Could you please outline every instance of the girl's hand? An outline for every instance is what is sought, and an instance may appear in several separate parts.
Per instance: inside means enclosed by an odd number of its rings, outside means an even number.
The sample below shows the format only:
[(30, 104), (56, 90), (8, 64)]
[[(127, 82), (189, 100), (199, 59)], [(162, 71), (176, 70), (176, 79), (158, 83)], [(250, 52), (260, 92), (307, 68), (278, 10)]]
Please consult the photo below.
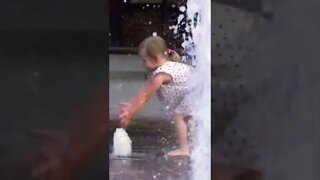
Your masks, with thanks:
[(152, 96), (160, 87), (164, 82), (168, 82), (172, 81), (172, 77), (168, 74), (164, 73), (158, 73), (158, 74), (152, 77), (146, 84), (137, 94), (130, 103), (120, 103), (118, 104), (122, 107), (119, 113), (119, 117), (121, 120), (120, 125), (125, 128), (126, 128), (132, 119), (134, 115), (136, 115), (139, 111)]
[(119, 113), (119, 117), (121, 121), (120, 122), (121, 127), (127, 128), (126, 127), (128, 126), (131, 121), (131, 117), (130, 113), (131, 105), (130, 103), (122, 102), (123, 103), (119, 103), (119, 104), (121, 108)]

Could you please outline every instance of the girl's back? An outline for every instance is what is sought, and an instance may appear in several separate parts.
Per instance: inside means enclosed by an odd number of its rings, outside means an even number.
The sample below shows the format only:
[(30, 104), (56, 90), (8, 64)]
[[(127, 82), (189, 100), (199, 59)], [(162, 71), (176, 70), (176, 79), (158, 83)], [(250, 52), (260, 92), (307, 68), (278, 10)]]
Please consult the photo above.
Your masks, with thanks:
[[(164, 64), (156, 69), (153, 73), (153, 75), (155, 75), (159, 73), (164, 73), (168, 74), (172, 77), (172, 81), (166, 84), (164, 84), (158, 89), (157, 94), (159, 98), (160, 101), (163, 102), (167, 109), (172, 109), (173, 111), (180, 106), (185, 97), (189, 92), (190, 88), (189, 89), (188, 81), (191, 76), (192, 72), (192, 67), (182, 63), (169, 61)], [(182, 108), (185, 109), (187, 108)]]

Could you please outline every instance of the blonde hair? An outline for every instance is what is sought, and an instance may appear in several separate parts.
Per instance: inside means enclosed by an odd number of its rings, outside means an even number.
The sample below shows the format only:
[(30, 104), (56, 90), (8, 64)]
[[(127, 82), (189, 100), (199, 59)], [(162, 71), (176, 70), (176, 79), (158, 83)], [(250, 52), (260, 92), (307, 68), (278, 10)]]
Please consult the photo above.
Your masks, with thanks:
[(158, 36), (150, 36), (142, 41), (139, 46), (138, 49), (139, 53), (144, 48), (147, 54), (147, 55), (154, 59), (156, 59), (157, 54), (162, 54), (166, 56), (172, 61), (179, 61), (181, 60), (180, 56), (176, 51), (169, 49), (168, 48), (166, 44), (165, 40)]

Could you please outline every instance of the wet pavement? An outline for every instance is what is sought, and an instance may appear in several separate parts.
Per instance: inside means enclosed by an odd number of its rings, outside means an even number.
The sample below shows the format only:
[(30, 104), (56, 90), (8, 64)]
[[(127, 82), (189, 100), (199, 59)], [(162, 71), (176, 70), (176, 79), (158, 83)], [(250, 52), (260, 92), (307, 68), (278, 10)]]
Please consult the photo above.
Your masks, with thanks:
[[(186, 180), (190, 179), (190, 161), (189, 157), (182, 156), (178, 157), (164, 157), (165, 153), (174, 148), (176, 144), (173, 135), (172, 126), (169, 122), (159, 121), (153, 121), (148, 119), (144, 119), (135, 122), (126, 130), (132, 141), (133, 154), (129, 157), (119, 157), (109, 154), (109, 176), (110, 180), (143, 180), (147, 179), (170, 180)], [(110, 136), (111, 138), (117, 123), (114, 121), (110, 121)], [(109, 151), (112, 152), (112, 137), (110, 142)]]
[(133, 153), (131, 157), (127, 158), (115, 157), (110, 154), (109, 161), (109, 176), (110, 180), (140, 180), (138, 179), (145, 180), (149, 179), (166, 180), (190, 180), (190, 158), (181, 156), (179, 157), (173, 157), (167, 158), (163, 156), (159, 156), (148, 154), (137, 154)]
[[(109, 180), (150, 180), (154, 179), (161, 180), (191, 180), (192, 171), (191, 169), (190, 158), (186, 157), (174, 157), (166, 158), (163, 156), (158, 156), (152, 153), (147, 154), (143, 154), (133, 153), (132, 157), (116, 157), (111, 154), (109, 156)], [(212, 179), (223, 180), (264, 180), (263, 174), (258, 170), (242, 167), (231, 165), (212, 163), (213, 169), (212, 175)]]

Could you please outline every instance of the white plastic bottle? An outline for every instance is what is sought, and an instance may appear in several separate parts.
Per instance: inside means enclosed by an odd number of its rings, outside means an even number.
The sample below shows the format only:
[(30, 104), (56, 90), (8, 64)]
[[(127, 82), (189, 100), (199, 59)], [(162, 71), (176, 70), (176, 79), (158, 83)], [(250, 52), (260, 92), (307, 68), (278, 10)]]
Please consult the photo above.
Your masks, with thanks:
[(113, 154), (116, 156), (131, 156), (132, 152), (132, 142), (130, 138), (125, 130), (126, 129), (121, 128), (117, 128), (114, 134), (113, 139)]

